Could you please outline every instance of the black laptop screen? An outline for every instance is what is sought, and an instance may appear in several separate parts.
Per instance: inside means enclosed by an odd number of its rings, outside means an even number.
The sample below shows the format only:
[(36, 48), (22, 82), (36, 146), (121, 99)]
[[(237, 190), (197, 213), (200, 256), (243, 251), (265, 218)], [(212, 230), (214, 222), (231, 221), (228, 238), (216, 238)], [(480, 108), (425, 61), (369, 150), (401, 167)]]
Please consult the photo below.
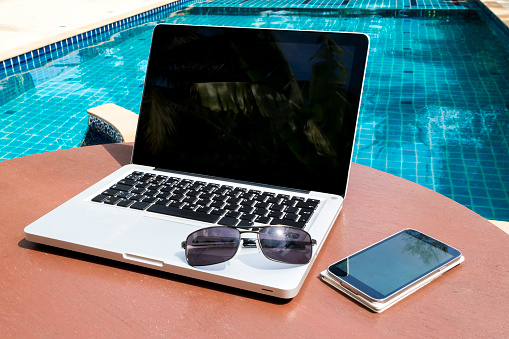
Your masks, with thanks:
[(133, 163), (171, 170), (311, 191), (316, 191), (344, 195), (351, 158), (368, 46), (367, 37), (359, 34), (171, 25), (158, 25), (154, 31), (133, 155)]

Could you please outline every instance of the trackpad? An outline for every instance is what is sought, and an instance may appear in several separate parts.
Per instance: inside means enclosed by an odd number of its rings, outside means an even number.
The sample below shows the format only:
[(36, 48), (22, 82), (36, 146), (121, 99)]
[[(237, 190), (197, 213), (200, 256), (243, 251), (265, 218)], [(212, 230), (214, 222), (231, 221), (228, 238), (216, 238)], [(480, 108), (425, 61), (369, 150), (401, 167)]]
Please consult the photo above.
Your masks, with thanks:
[(112, 245), (121, 253), (123, 253), (126, 259), (148, 263), (152, 261), (157, 265), (158, 262), (172, 263), (177, 262), (186, 262), (184, 249), (181, 248), (181, 244), (187, 237), (192, 232), (200, 228), (196, 225), (172, 222), (167, 220), (149, 217), (142, 217), (128, 226), (112, 241)]

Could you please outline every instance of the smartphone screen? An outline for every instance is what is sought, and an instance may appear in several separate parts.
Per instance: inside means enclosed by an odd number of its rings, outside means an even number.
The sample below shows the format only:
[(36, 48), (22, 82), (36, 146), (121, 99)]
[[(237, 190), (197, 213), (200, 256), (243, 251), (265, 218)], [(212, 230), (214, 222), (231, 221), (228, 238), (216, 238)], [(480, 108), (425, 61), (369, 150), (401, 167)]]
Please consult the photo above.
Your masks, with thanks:
[(415, 230), (407, 229), (329, 266), (328, 271), (339, 280), (344, 282), (371, 299), (378, 300), (383, 300), (394, 294), (445, 265), (461, 257), (461, 253), (452, 247)]

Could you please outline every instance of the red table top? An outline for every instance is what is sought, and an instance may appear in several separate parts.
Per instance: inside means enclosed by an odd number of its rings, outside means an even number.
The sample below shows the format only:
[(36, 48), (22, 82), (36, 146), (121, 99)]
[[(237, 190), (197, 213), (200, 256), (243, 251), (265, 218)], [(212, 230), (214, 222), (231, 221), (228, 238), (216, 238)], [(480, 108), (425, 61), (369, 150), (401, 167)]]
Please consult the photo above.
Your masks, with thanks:
[[(1, 212), (0, 254), (0, 336), (85, 336), (90, 337), (160, 335), (167, 337), (207, 337), (212, 335), (261, 337), (270, 335), (274, 337), (365, 336), (445, 337), (449, 336), (484, 337), (509, 337), (509, 236), (486, 220), (452, 200), (414, 183), (364, 166), (353, 164), (345, 205), (298, 295), (291, 300), (280, 300), (252, 293), (29, 242), (24, 239), (24, 227), (129, 161), (132, 148), (131, 144), (111, 144), (45, 153), (0, 162)], [(332, 263), (405, 228), (414, 228), (441, 240), (461, 250), (466, 258), (465, 262), (381, 314), (371, 312), (319, 280), (318, 274)]]

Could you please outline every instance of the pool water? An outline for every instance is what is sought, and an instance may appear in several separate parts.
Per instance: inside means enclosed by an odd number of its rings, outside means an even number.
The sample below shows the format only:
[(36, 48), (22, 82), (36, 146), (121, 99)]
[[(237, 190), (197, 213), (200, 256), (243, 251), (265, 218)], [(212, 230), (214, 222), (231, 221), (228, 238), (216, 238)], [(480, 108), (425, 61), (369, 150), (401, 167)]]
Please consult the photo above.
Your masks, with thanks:
[[(208, 1), (171, 14), (164, 22), (193, 24), (365, 32), (371, 37), (371, 45), (353, 161), (411, 180), (449, 197), (489, 219), (509, 220), (509, 50), (479, 16), (465, 5), (444, 1), (445, 10), (418, 10), (392, 9), (361, 11), (349, 7), (345, 10), (322, 9), (317, 5), (313, 10), (296, 8), (303, 2), (284, 4), (288, 8), (224, 7), (226, 2)], [(139, 110), (142, 88), (153, 23), (118, 33), (106, 42), (73, 52), (40, 68), (0, 80), (0, 160), (29, 154), (78, 146), (86, 129), (88, 108), (111, 102), (135, 112)], [(336, 8), (350, 3), (344, 0)]]

